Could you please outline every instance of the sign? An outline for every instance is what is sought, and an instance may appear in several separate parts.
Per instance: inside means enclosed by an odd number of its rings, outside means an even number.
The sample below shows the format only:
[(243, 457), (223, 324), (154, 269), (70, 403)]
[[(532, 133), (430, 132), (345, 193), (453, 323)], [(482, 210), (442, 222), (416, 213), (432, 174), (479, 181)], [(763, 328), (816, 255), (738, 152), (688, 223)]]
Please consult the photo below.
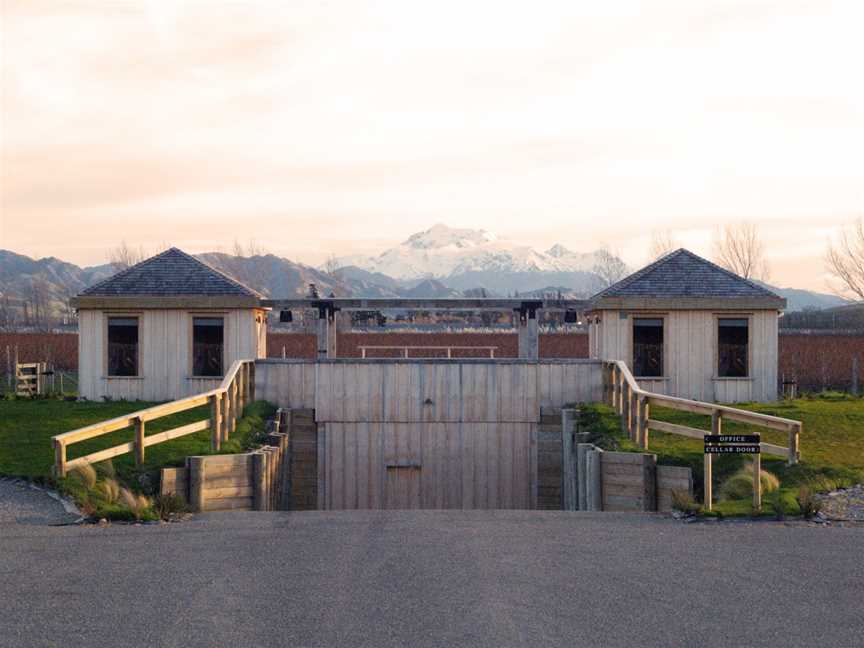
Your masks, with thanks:
[(759, 434), (744, 435), (704, 434), (704, 453), (709, 455), (720, 454), (761, 454), (761, 449), (760, 442), (761, 438)]
[(748, 435), (722, 435), (704, 434), (704, 444), (758, 444), (761, 440), (760, 435), (756, 434)]
[(761, 448), (759, 444), (740, 444), (738, 445), (705, 445), (704, 450), (705, 454), (760, 454)]

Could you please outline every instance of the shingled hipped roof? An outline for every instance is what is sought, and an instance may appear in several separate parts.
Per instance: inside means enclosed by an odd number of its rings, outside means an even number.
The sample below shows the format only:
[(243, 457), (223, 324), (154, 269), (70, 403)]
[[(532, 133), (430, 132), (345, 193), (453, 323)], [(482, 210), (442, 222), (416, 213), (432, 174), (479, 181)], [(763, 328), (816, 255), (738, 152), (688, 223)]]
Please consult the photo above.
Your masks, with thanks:
[(262, 295), (231, 277), (194, 257), (176, 248), (170, 248), (86, 289), (80, 293), (75, 301), (80, 305), (93, 304), (113, 299), (122, 299), (132, 304), (137, 300), (143, 304), (157, 304), (160, 298), (167, 304), (198, 306), (203, 305), (257, 305)]
[(628, 307), (661, 299), (668, 305), (677, 301), (684, 306), (698, 307), (698, 302), (717, 304), (755, 308), (785, 308), (785, 299), (757, 284), (739, 276), (683, 248), (669, 254), (595, 295), (591, 300), (595, 307), (610, 306)]

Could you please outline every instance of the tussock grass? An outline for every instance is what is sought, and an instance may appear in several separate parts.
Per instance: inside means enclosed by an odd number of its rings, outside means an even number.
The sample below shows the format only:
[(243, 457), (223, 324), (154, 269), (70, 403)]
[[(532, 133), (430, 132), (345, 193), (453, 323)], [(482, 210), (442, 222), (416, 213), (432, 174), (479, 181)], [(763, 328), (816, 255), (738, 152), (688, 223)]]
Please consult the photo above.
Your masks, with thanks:
[[(752, 498), (753, 492), (754, 469), (753, 464), (748, 462), (745, 466), (725, 480), (719, 489), (718, 493), (720, 501), (729, 500), (738, 500)], [(780, 481), (774, 474), (766, 470), (762, 469), (759, 476), (763, 494), (769, 493), (778, 490), (780, 486)]]

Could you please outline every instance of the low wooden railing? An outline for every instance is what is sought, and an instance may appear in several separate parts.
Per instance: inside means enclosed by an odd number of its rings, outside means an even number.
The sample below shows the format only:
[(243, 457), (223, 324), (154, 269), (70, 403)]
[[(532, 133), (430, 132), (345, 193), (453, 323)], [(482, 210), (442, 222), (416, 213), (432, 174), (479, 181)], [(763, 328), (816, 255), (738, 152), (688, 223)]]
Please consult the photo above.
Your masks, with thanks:
[[(729, 420), (788, 433), (788, 447), (762, 442), (758, 443), (762, 453), (786, 458), (789, 465), (798, 463), (800, 456), (800, 437), (803, 427), (800, 421), (762, 414), (732, 407), (652, 393), (640, 388), (626, 364), (621, 361), (605, 361), (604, 366), (604, 386), (607, 402), (614, 407), (622, 418), (622, 425), (630, 439), (647, 451), (649, 444), (649, 434), (651, 430), (703, 440), (705, 434), (722, 435), (723, 420)], [(712, 417), (710, 431), (662, 421), (650, 418), (650, 409), (653, 405)], [(704, 454), (704, 504), (711, 511), (713, 498), (712, 477), (713, 454)], [(758, 509), (761, 505), (761, 490), (758, 484), (761, 462), (758, 455), (754, 455), (754, 508)]]
[[(217, 451), (236, 429), (236, 421), (242, 415), (246, 405), (255, 399), (254, 360), (239, 360), (234, 362), (218, 388), (206, 392), (141, 410), (119, 417), (67, 432), (53, 437), (55, 456), (54, 474), (58, 477), (64, 477), (71, 468), (84, 464), (101, 462), (131, 452), (135, 453), (136, 466), (143, 464), (147, 447), (168, 441), (207, 429), (211, 429), (211, 449)], [(129, 427), (135, 427), (135, 440), (80, 457), (67, 461), (67, 448), (71, 445), (117, 431)], [(199, 407), (210, 403), (210, 417), (166, 431), (147, 436), (145, 430), (147, 422)]]
[[(645, 449), (649, 448), (649, 430), (680, 435), (702, 440), (705, 434), (722, 434), (722, 421), (727, 420), (749, 424), (788, 433), (788, 447), (764, 443), (760, 444), (762, 453), (787, 458), (789, 465), (797, 463), (800, 457), (800, 436), (803, 426), (799, 421), (758, 413), (727, 406), (652, 393), (640, 388), (625, 363), (620, 361), (606, 361), (604, 365), (604, 384), (607, 401), (622, 417), (622, 422), (631, 439)], [(652, 405), (709, 416), (712, 420), (711, 431), (650, 419), (650, 409)]]

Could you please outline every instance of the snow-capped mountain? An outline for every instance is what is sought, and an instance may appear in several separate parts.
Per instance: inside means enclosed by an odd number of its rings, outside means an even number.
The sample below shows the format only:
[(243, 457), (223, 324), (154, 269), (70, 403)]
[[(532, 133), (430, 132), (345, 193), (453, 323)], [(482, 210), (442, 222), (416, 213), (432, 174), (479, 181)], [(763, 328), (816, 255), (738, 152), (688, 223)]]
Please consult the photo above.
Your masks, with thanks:
[(442, 279), (454, 278), (462, 275), (491, 272), (522, 273), (590, 273), (596, 261), (596, 253), (575, 253), (560, 245), (556, 245), (544, 252), (501, 238), (484, 230), (460, 229), (438, 224), (427, 230), (413, 235), (397, 246), (389, 249), (377, 256), (348, 256), (337, 260), (342, 267), (356, 267), (369, 272), (378, 273), (402, 280), (429, 278)]

